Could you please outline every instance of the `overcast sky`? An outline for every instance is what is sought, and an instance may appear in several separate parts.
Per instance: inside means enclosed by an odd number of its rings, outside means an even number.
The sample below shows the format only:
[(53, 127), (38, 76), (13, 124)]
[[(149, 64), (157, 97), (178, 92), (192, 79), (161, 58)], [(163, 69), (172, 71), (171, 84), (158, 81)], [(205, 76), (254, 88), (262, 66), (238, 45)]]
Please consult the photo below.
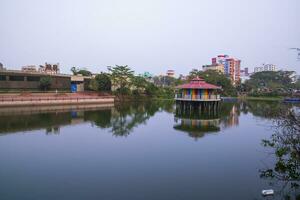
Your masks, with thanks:
[(252, 72), (254, 66), (259, 66), (263, 63), (271, 63), (288, 70), (295, 70), (300, 74), (300, 63), (296, 58), (296, 52), (287, 49), (291, 47), (300, 47), (300, 0), (294, 0), (146, 0), (34, 0), (0, 0), (0, 61), (9, 68), (18, 69), (24, 65), (33, 64), (38, 65), (47, 62), (60, 62), (62, 72), (69, 73), (72, 66), (87, 67), (93, 72), (106, 71), (106, 66), (113, 65), (129, 65), (138, 73), (146, 71), (156, 74), (164, 73), (168, 69), (174, 69), (178, 73), (187, 74), (190, 70), (211, 62), (211, 57), (220, 54), (228, 54), (242, 60), (242, 67), (249, 67)]

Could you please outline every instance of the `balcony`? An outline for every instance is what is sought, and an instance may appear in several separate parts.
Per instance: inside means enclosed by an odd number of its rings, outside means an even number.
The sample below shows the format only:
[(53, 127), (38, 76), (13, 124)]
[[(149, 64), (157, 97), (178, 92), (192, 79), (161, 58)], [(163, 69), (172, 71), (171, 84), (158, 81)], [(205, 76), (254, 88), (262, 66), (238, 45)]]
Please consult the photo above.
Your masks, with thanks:
[(221, 100), (220, 95), (197, 95), (191, 96), (193, 95), (187, 95), (175, 94), (175, 100), (186, 101), (219, 101)]

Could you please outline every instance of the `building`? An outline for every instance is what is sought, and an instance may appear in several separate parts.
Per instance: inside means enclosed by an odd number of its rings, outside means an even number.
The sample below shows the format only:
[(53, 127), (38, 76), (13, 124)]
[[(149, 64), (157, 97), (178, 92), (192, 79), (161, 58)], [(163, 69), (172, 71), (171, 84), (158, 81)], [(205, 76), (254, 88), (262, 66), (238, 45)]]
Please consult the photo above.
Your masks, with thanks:
[(89, 89), (88, 87), (90, 83), (90, 81), (92, 77), (90, 76), (83, 76), (80, 74), (76, 75), (72, 75), (71, 78), (71, 92), (82, 92)]
[(37, 69), (35, 65), (30, 65), (26, 66), (23, 66), (21, 69), (21, 71), (26, 72), (37, 72)]
[(218, 94), (218, 90), (222, 88), (220, 87), (212, 84), (206, 83), (202, 78), (198, 78), (198, 77), (191, 80), (190, 83), (185, 84), (177, 86), (176, 89), (178, 89), (178, 91), (175, 98), (176, 100), (185, 101), (220, 101), (220, 95)]
[(71, 85), (71, 76), (67, 75), (55, 74), (51, 74), (49, 75), (44, 73), (34, 72), (26, 72), (19, 70), (2, 70), (4, 71), (0, 71), (0, 90), (9, 91), (33, 91), (40, 90), (40, 80), (42, 77), (49, 76), (51, 77), (51, 83), (50, 90), (70, 91)]
[(174, 77), (175, 75), (175, 71), (173, 70), (167, 70), (166, 75), (169, 77)]
[(218, 71), (219, 72), (224, 73), (224, 66), (223, 64), (219, 64), (215, 63), (215, 64), (208, 65), (204, 65), (202, 66), (203, 70), (203, 71), (210, 70)]
[(249, 73), (249, 69), (247, 68), (242, 69), (240, 71), (240, 75), (243, 76), (249, 76), (250, 74)]
[(259, 67), (255, 67), (254, 69), (254, 73), (265, 71), (277, 71), (276, 69), (276, 65), (272, 64), (264, 64), (266, 63), (262, 64), (263, 65)]
[(2, 63), (0, 63), (0, 71), (5, 69), (4, 68), (4, 67)]
[(291, 72), (293, 73), (289, 76), (290, 78), (292, 83), (296, 83), (298, 81), (298, 77), (296, 73), (297, 72)]
[(240, 70), (240, 79), (241, 83), (245, 83), (247, 79), (248, 81), (250, 79), (250, 75), (252, 74), (249, 73), (249, 69), (247, 68), (242, 69), (244, 70)]
[(146, 79), (147, 81), (152, 82), (153, 82), (153, 79), (154, 75), (149, 72), (145, 72), (142, 74), (137, 75), (140, 76)]
[(229, 77), (232, 83), (233, 84), (235, 85), (239, 83), (240, 81), (241, 71), (240, 73), (241, 64), (241, 60), (234, 58), (231, 57), (227, 55), (219, 55), (216, 57), (212, 58), (212, 64), (210, 65), (223, 65), (223, 73)]
[(178, 79), (184, 81), (188, 79), (188, 77), (183, 75), (184, 74), (180, 74), (178, 78), (180, 78)]
[(60, 70), (59, 65), (59, 63), (54, 64), (50, 64), (46, 62), (44, 66), (42, 65), (39, 66), (39, 70), (37, 70), (41, 73), (52, 74), (59, 74)]

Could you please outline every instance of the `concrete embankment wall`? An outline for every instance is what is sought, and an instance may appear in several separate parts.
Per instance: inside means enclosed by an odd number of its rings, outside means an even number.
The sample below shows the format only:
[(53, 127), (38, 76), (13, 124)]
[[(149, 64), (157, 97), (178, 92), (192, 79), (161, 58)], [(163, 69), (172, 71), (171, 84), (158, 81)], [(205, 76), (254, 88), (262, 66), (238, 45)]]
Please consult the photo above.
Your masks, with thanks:
[(31, 95), (27, 96), (17, 95), (1, 95), (0, 98), (0, 107), (19, 106), (29, 106), (50, 105), (61, 105), (92, 104), (108, 104), (114, 103), (114, 96), (85, 95), (75, 94), (55, 95), (51, 95), (47, 94), (49, 95)]

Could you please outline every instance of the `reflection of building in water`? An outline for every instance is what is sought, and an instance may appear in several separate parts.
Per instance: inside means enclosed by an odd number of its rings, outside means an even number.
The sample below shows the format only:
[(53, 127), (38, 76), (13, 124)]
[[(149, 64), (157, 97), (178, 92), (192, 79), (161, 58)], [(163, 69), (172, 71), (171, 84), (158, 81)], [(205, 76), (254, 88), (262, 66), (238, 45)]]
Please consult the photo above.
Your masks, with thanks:
[(230, 109), (230, 113), (226, 116), (224, 118), (222, 121), (222, 124), (225, 126), (223, 127), (228, 127), (237, 126), (239, 123), (239, 111), (237, 106), (235, 105), (233, 105), (231, 111)]
[(176, 106), (175, 118), (175, 122), (174, 129), (182, 131), (187, 132), (189, 136), (196, 138), (200, 138), (209, 133), (214, 133), (218, 132), (223, 129), (239, 125), (239, 106), (236, 104), (232, 104), (228, 103), (221, 105), (219, 112), (210, 111), (210, 112), (199, 109), (189, 110), (183, 109), (179, 106)]
[(95, 110), (101, 114), (107, 110), (110, 112), (112, 108), (111, 105), (68, 105), (70, 106), (65, 106), (25, 107), (21, 107), (17, 109), (13, 108), (0, 108), (0, 135), (10, 133), (16, 133), (22, 131), (22, 132), (45, 129), (46, 134), (59, 134), (60, 128), (69, 125), (81, 124), (90, 121), (89, 114)]
[(187, 132), (189, 136), (194, 138), (196, 139), (202, 137), (206, 134), (211, 133), (215, 133), (219, 131), (220, 131), (220, 126), (219, 128), (220, 120), (218, 119), (195, 119), (177, 118), (175, 116), (175, 121), (176, 123), (173, 128), (180, 131)]
[(219, 131), (220, 131), (220, 120), (218, 116), (218, 113), (211, 111), (213, 112), (203, 112), (200, 110), (194, 109), (196, 110), (186, 110), (179, 106), (180, 107), (176, 107), (175, 118), (175, 124), (173, 127), (174, 129), (188, 133), (189, 136), (194, 138), (196, 139), (202, 137), (207, 134), (210, 133), (215, 133)]

